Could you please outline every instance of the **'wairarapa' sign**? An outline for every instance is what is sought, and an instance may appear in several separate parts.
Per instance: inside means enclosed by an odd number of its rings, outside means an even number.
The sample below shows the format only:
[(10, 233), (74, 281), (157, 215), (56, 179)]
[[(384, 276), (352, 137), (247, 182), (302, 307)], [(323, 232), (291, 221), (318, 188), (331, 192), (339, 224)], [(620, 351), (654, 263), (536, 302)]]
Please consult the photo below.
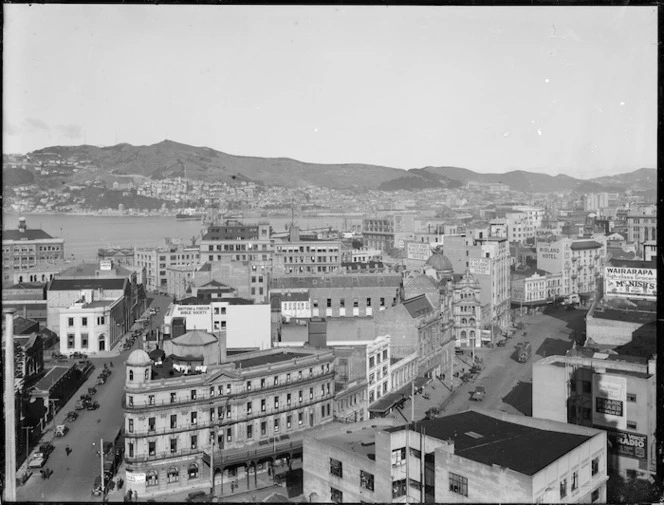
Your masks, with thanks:
[(656, 269), (652, 268), (636, 268), (614, 267), (607, 266), (604, 270), (604, 290), (605, 296), (649, 298), (647, 299), (656, 299), (657, 293), (656, 285), (657, 283), (657, 276)]

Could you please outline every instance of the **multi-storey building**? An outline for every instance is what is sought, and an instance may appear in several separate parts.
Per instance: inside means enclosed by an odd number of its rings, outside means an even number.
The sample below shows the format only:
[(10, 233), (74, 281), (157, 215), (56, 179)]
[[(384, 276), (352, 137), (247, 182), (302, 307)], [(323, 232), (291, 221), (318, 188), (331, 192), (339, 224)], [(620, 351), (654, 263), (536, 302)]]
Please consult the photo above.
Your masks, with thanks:
[(341, 272), (342, 252), (341, 240), (301, 240), (298, 227), (292, 226), (289, 233), (288, 240), (283, 242), (275, 242), (274, 249), (273, 276), (317, 275), (330, 273), (332, 274)]
[(609, 205), (609, 193), (589, 193), (584, 195), (583, 199), (585, 211), (598, 211), (607, 208)]
[(480, 283), (480, 299), (482, 307), (482, 325), (487, 328), (493, 325), (497, 328), (504, 330), (511, 325), (510, 312), (511, 299), (510, 290), (510, 258), (509, 243), (505, 237), (487, 237), (478, 233), (476, 237), (464, 236), (446, 237), (444, 248), (445, 256), (451, 261), (454, 271), (458, 273), (469, 270)]
[(536, 306), (545, 304), (552, 299), (549, 293), (555, 292), (554, 285), (550, 285), (546, 272), (530, 271), (526, 272), (513, 271), (511, 277), (511, 301), (514, 306), (527, 307)]
[(536, 362), (533, 366), (533, 417), (593, 427), (606, 431), (609, 443), (608, 465), (609, 471), (618, 473), (623, 477), (651, 478), (655, 476), (658, 457), (656, 399), (656, 363), (654, 357), (650, 359), (596, 352), (590, 349), (583, 348), (569, 351), (566, 356), (550, 356)]
[(373, 248), (382, 251), (387, 251), (395, 247), (395, 225), (394, 220), (390, 217), (382, 218), (368, 218), (363, 220), (362, 228), (363, 230), (363, 242), (365, 247)]
[(465, 275), (457, 282), (453, 285), (453, 300), (454, 332), (455, 342), (456, 347), (481, 347), (482, 343), (480, 288), (479, 282), (468, 270)]
[(607, 438), (605, 432), (592, 428), (478, 409), (409, 425), (395, 426), (396, 420), (376, 419), (355, 425), (328, 426), (324, 433), (304, 437), (303, 493), (310, 502), (357, 503), (477, 503), (515, 502), (530, 503), (586, 503), (606, 501)]
[(201, 367), (201, 372), (186, 375), (178, 371), (167, 358), (160, 367), (155, 366), (147, 353), (141, 350), (132, 351), (126, 363), (124, 410), (126, 479), (128, 485), (142, 497), (194, 488), (209, 489), (213, 477), (216, 494), (230, 492), (228, 475), (241, 468), (247, 475), (256, 473), (258, 464), (284, 455), (291, 457), (301, 451), (302, 431), (333, 421), (332, 408), (335, 393), (334, 374), (334, 358), (331, 350), (299, 349), (286, 351), (276, 350), (242, 353), (229, 359), (222, 355), (221, 364)]
[(117, 247), (115, 248), (102, 248), (98, 249), (97, 257), (99, 261), (106, 260), (110, 260), (117, 264), (129, 268), (134, 267), (135, 253), (133, 248), (121, 248)]
[(637, 243), (637, 253), (642, 259), (644, 256), (644, 243), (653, 240), (657, 241), (657, 206), (653, 204), (631, 207), (626, 217), (628, 240)]
[(193, 273), (193, 286), (205, 284), (212, 281), (221, 282), (236, 289), (239, 297), (250, 299), (257, 303), (266, 303), (269, 299), (269, 290), (272, 268), (272, 260), (253, 260), (239, 261), (232, 259), (228, 256), (222, 256), (222, 260), (207, 261)]
[(267, 261), (271, 259), (273, 248), (273, 241), (270, 237), (270, 224), (264, 223), (249, 225), (236, 220), (227, 220), (222, 224), (209, 226), (200, 243), (200, 255), (201, 261), (219, 261), (225, 258), (229, 258), (234, 261), (252, 261), (256, 260)]
[(136, 248), (135, 253), (134, 266), (145, 269), (146, 276), (144, 284), (147, 291), (154, 291), (167, 292), (168, 286), (168, 279), (167, 270), (169, 267), (182, 266), (191, 266), (198, 265), (201, 257), (201, 254), (198, 246), (187, 246), (181, 243), (175, 244), (167, 240), (166, 247)]
[(44, 262), (52, 262), (64, 259), (64, 238), (55, 238), (40, 229), (28, 229), (25, 217), (20, 217), (17, 230), (2, 230), (3, 263), (3, 281), (11, 281), (16, 271), (26, 270)]
[(290, 277), (281, 277), (272, 279), (271, 292), (273, 294), (307, 290), (309, 292), (312, 317), (362, 317), (371, 316), (383, 310), (400, 302), (403, 288), (401, 275), (392, 274), (358, 274), (356, 275), (341, 275)]

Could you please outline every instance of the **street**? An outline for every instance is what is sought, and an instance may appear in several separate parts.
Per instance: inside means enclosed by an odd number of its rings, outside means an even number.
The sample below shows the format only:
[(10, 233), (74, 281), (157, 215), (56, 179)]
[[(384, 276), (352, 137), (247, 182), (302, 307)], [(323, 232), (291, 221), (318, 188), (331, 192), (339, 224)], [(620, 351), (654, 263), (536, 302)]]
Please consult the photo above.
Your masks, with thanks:
[[(91, 496), (94, 480), (101, 472), (101, 462), (98, 453), (101, 438), (115, 433), (124, 425), (124, 412), (122, 408), (122, 401), (125, 376), (125, 363), (129, 353), (140, 345), (139, 338), (131, 349), (122, 352), (122, 341), (117, 344), (108, 357), (102, 358), (88, 358), (96, 368), (77, 393), (59, 410), (49, 428), (42, 438), (41, 442), (51, 441), (55, 447), (44, 467), (54, 470), (52, 476), (46, 480), (42, 479), (39, 470), (35, 470), (25, 485), (17, 487), (17, 500), (22, 501), (101, 501), (101, 497)], [(92, 411), (78, 410), (79, 418), (72, 422), (64, 423), (67, 413), (74, 410), (74, 404), (81, 394), (87, 393), (89, 387), (97, 387), (97, 393), (92, 398), (100, 403), (99, 409)], [(160, 312), (152, 317), (152, 328), (157, 328), (163, 320), (163, 315), (172, 298), (156, 295), (149, 295), (148, 306), (160, 307)], [(106, 363), (110, 367), (112, 362), (112, 373), (105, 384), (96, 386), (96, 379)], [(54, 437), (54, 425), (65, 424), (71, 429), (65, 437)], [(66, 445), (73, 450), (68, 457), (65, 452)], [(20, 476), (24, 470), (24, 466), (16, 473)], [(115, 478), (125, 476), (120, 474)]]

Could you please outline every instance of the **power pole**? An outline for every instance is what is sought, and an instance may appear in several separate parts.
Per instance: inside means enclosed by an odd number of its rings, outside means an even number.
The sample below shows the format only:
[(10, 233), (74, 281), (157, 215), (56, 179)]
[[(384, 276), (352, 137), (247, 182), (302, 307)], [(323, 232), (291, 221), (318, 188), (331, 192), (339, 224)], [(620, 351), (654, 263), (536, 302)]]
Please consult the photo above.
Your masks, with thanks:
[(14, 371), (14, 317), (15, 309), (10, 308), (4, 310), (6, 324), (5, 367), (5, 387), (4, 391), (5, 407), (5, 488), (4, 497), (7, 502), (16, 502), (16, 423), (15, 400)]
[(103, 438), (100, 438), (100, 456), (101, 478), (101, 492), (102, 502), (104, 502), (105, 495), (104, 470), (104, 453)]

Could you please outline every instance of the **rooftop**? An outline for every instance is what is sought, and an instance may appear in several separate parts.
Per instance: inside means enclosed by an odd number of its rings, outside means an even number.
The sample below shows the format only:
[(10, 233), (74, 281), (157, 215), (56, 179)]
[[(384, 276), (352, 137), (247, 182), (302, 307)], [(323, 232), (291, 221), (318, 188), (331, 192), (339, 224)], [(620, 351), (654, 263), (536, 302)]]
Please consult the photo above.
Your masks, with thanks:
[(239, 367), (244, 369), (247, 368), (262, 366), (268, 364), (273, 364), (282, 362), (304, 356), (300, 353), (296, 353), (284, 351), (285, 352), (274, 353), (243, 359), (230, 359), (227, 361), (235, 363)]
[(602, 244), (591, 240), (586, 241), (574, 241), (570, 246), (571, 250), (577, 250), (594, 249), (602, 247)]
[(236, 297), (229, 297), (219, 298), (211, 300), (209, 298), (205, 298), (194, 296), (184, 298), (176, 302), (177, 305), (209, 305), (211, 301), (218, 302), (224, 302), (230, 305), (253, 305), (253, 301), (247, 299)]
[(95, 289), (99, 288), (107, 290), (123, 290), (127, 279), (123, 278), (78, 278), (74, 279), (54, 279), (49, 286), (49, 291), (67, 291), (85, 289)]
[(27, 228), (22, 232), (17, 229), (2, 230), (2, 238), (3, 242), (7, 241), (34, 240), (53, 239), (53, 237), (41, 229), (33, 229)]
[(56, 383), (67, 373), (68, 373), (71, 367), (55, 366), (48, 371), (45, 376), (40, 379), (34, 387), (38, 390), (47, 391)]
[(654, 259), (650, 261), (636, 260), (614, 258), (609, 261), (611, 267), (612, 266), (618, 268), (640, 268), (645, 269), (650, 268), (652, 269), (657, 268), (656, 262)]
[(373, 287), (392, 287), (397, 288), (401, 285), (402, 279), (400, 275), (377, 274), (359, 274), (355, 275), (320, 276), (298, 277), (281, 277), (272, 279), (271, 289), (294, 289), (298, 288), (302, 289), (323, 288), (351, 288), (356, 287), (360, 288)]
[[(445, 441), (450, 439), (454, 441), (456, 455), (487, 465), (497, 465), (508, 468), (522, 474), (532, 476), (567, 453), (591, 438), (590, 436), (540, 429), (497, 419), (475, 411), (465, 412), (413, 424), (413, 430), (418, 431), (423, 428), (427, 436)], [(407, 425), (388, 429), (388, 433), (405, 429)]]
[(429, 301), (425, 294), (419, 295), (404, 301), (403, 304), (406, 309), (411, 316), (411, 317), (416, 318), (432, 313), (434, 309), (432, 305)]

